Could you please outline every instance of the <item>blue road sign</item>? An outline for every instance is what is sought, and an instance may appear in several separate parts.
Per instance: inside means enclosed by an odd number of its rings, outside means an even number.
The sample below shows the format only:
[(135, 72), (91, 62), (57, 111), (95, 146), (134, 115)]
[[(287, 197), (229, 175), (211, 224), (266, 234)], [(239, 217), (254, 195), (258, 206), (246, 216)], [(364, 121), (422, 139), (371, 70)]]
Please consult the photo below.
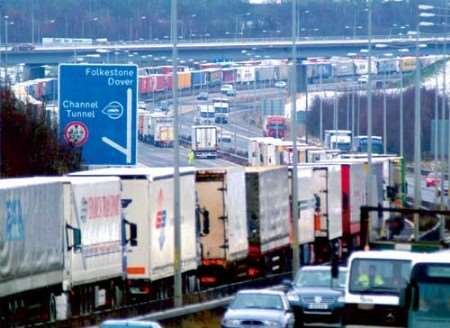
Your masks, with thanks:
[(136, 165), (137, 109), (137, 100), (138, 74), (136, 65), (94, 65), (61, 64), (59, 68), (59, 125), (60, 137), (64, 143), (78, 147), (82, 147), (82, 159), (84, 164), (91, 165)]

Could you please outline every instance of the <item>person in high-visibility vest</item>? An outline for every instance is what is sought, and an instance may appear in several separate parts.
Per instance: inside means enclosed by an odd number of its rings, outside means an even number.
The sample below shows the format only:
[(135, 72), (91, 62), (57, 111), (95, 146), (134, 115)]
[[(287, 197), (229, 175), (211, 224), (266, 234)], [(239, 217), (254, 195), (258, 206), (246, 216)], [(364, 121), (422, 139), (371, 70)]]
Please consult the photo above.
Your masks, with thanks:
[(190, 165), (194, 163), (195, 155), (193, 150), (191, 148), (188, 153), (188, 162)]
[(357, 281), (358, 285), (359, 285), (364, 288), (377, 287), (384, 285), (384, 280), (382, 276), (376, 272), (376, 267), (372, 264), (369, 268), (369, 272), (360, 274)]

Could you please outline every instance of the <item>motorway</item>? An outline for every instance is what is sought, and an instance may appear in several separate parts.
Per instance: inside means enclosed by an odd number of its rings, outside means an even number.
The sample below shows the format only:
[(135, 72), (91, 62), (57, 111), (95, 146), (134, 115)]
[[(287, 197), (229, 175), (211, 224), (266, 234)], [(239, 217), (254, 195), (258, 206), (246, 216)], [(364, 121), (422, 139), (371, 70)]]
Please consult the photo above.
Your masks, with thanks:
[[(139, 143), (138, 148), (138, 160), (139, 164), (151, 167), (165, 167), (174, 165), (174, 148), (161, 148), (146, 144), (142, 143)], [(194, 166), (200, 168), (218, 167), (222, 167), (237, 166), (237, 164), (218, 158), (219, 159), (197, 159), (191, 164), (188, 163), (188, 149), (180, 146), (180, 166)]]
[[(258, 108), (248, 104), (255, 96), (255, 90), (238, 90), (238, 95), (233, 100), (231, 107), (230, 120), (228, 124), (217, 125), (221, 128), (221, 133), (226, 133), (232, 136), (232, 141), (230, 145), (222, 144), (221, 148), (225, 150), (229, 148), (247, 152), (248, 138), (262, 136), (262, 130), (254, 124), (255, 116), (255, 111)], [(174, 153), (173, 148), (162, 148), (143, 143), (139, 143), (138, 150), (138, 162), (143, 165), (150, 166), (173, 166), (174, 160)], [(191, 135), (191, 126), (193, 125), (195, 116), (195, 104), (202, 103), (194, 98), (194, 96), (180, 98), (180, 136), (187, 137)], [(215, 167), (236, 166), (236, 164), (223, 159), (196, 159), (193, 165), (197, 167)], [(265, 89), (257, 89), (257, 99), (272, 98), (280, 97), (285, 91), (273, 88), (267, 88)], [(189, 165), (187, 158), (188, 149), (184, 147), (180, 147), (180, 165), (185, 166)], [(220, 93), (209, 93), (209, 100), (222, 95)], [(149, 102), (148, 105), (150, 109), (154, 105)]]
[[(240, 90), (234, 99), (231, 108), (229, 124), (220, 124), (221, 131), (230, 135), (232, 139), (232, 143), (227, 145), (223, 144), (219, 145), (223, 150), (232, 149), (241, 152), (246, 152), (248, 148), (248, 139), (252, 137), (258, 137), (263, 135), (262, 129), (256, 125), (258, 106), (252, 105), (252, 99), (276, 98), (285, 95), (285, 90), (273, 88), (265, 88), (261, 89)], [(138, 159), (139, 163), (147, 166), (173, 166), (174, 160), (174, 153), (172, 148), (161, 148), (139, 142), (138, 153)], [(196, 113), (195, 112), (195, 105), (202, 102), (197, 100), (194, 95), (185, 97), (180, 97), (180, 135), (184, 137), (189, 137)], [(196, 159), (193, 165), (197, 167), (216, 167), (235, 166), (236, 164), (223, 159)], [(427, 203), (435, 203), (437, 199), (435, 188), (426, 186), (424, 177), (422, 177), (421, 186), (422, 200)], [(407, 174), (408, 194), (408, 198), (414, 198), (414, 179), (412, 174)], [(180, 165), (185, 166), (189, 165), (187, 158), (188, 149), (184, 147), (180, 147)], [(213, 98), (222, 96), (219, 92), (209, 94), (210, 102)], [(153, 103), (148, 101), (147, 107), (152, 109)]]

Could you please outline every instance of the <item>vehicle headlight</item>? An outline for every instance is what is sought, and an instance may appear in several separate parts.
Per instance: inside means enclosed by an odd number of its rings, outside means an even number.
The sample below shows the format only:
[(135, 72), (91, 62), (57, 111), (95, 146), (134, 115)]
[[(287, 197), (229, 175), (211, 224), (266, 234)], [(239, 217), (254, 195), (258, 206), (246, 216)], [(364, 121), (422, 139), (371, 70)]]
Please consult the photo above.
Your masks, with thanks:
[(339, 296), (337, 300), (337, 302), (342, 303), (346, 302), (345, 301), (345, 297), (343, 296)]
[(297, 294), (291, 293), (290, 292), (287, 296), (289, 302), (300, 302), (300, 298)]
[(234, 319), (227, 319), (223, 320), (223, 325), (233, 327), (239, 327), (240, 324), (240, 320)]
[(265, 323), (264, 324), (269, 327), (281, 327), (281, 325), (278, 321), (274, 321), (268, 320), (263, 322)]

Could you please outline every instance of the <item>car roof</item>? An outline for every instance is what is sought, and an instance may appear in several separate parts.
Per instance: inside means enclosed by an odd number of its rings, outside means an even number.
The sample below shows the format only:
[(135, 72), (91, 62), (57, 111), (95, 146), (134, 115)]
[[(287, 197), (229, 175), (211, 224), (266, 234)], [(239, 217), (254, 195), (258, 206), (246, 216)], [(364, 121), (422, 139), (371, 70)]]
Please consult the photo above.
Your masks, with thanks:
[(269, 295), (273, 295), (280, 296), (284, 297), (286, 295), (281, 291), (266, 289), (248, 289), (246, 290), (241, 290), (236, 294), (252, 294)]
[(153, 328), (160, 327), (159, 323), (147, 321), (126, 320), (107, 320), (103, 322), (102, 322), (100, 326), (101, 328), (106, 327), (104, 328), (115, 327), (129, 327), (134, 328), (132, 327), (147, 328)]

